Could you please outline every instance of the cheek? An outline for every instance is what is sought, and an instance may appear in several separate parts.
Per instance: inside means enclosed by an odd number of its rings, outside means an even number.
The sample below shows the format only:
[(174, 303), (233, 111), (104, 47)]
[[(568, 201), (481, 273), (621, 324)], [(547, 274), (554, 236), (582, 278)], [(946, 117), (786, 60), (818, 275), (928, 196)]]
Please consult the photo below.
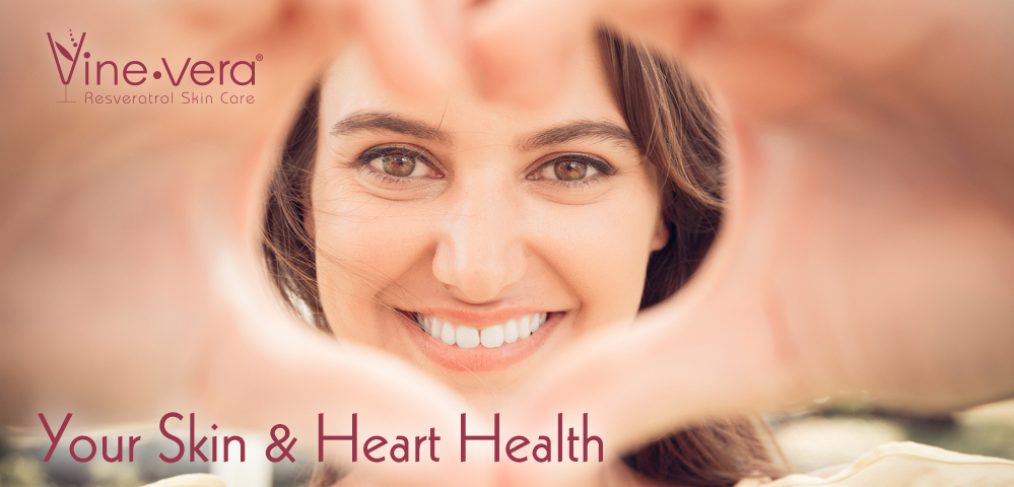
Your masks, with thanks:
[(412, 205), (398, 205), (362, 194), (357, 185), (347, 180), (335, 179), (314, 187), (313, 207), (317, 271), (317, 279), (325, 310), (338, 310), (359, 317), (373, 309), (376, 295), (410, 269), (427, 250), (427, 244), (419, 238), (406, 238), (413, 235), (426, 235), (423, 228), (426, 224), (420, 215), (412, 213)]
[(538, 224), (543, 230), (533, 241), (533, 245), (549, 264), (564, 280), (580, 302), (581, 319), (587, 327), (596, 327), (631, 319), (638, 311), (657, 218), (658, 206), (650, 191), (617, 192), (607, 199), (593, 205), (569, 207), (557, 207), (552, 211), (543, 212)]

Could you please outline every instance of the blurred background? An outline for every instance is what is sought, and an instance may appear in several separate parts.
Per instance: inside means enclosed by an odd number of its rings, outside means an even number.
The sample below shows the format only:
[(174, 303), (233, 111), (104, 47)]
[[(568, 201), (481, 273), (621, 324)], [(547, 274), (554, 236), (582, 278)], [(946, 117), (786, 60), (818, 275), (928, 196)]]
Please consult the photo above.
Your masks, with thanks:
[[(817, 400), (813, 408), (769, 417), (768, 421), (783, 452), (797, 472), (811, 472), (825, 467), (848, 464), (880, 444), (897, 441), (913, 441), (959, 452), (1014, 459), (1014, 399), (982, 406), (958, 413), (933, 417), (913, 417), (869, 408), (863, 404), (823, 404)], [(249, 453), (264, 449), (248, 442), (246, 463), (167, 463), (160, 461), (157, 453), (176, 450), (153, 440), (162, 437), (155, 431), (140, 434), (144, 439), (137, 446), (135, 462), (114, 464), (95, 461), (85, 464), (76, 463), (66, 455), (57, 455), (48, 463), (41, 462), (48, 446), (47, 439), (21, 437), (8, 433), (0, 437), (0, 487), (134, 487), (176, 475), (191, 473), (213, 473), (222, 477), (230, 487), (294, 487), (303, 485), (309, 477), (313, 464), (307, 461), (294, 464), (272, 464), (265, 461), (262, 455)]]

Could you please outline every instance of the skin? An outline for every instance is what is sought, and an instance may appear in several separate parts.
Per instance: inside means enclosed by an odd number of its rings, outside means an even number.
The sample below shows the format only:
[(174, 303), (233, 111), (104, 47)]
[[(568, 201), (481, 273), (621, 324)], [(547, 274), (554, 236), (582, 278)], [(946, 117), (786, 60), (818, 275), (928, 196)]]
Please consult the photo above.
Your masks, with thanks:
[[(888, 403), (911, 409), (948, 409), (1011, 395), (1014, 364), (1009, 355), (1012, 275), (1011, 114), (1012, 64), (1004, 61), (1012, 38), (1010, 2), (742, 1), (516, 1), (460, 25), (473, 35), (450, 52), (472, 65), (483, 93), (518, 99), (553, 88), (574, 44), (599, 18), (682, 59), (726, 99), (732, 137), (730, 219), (699, 279), (674, 302), (643, 318), (638, 334), (604, 336), (567, 355), (517, 400), (533, 420), (570, 402), (628, 420), (613, 427), (618, 444), (635, 444), (658, 432), (721, 411), (760, 411), (830, 391), (873, 391)], [(442, 414), (463, 404), (425, 376), (363, 348), (333, 346), (309, 334), (273, 304), (255, 252), (267, 177), (301, 96), (351, 30), (329, 20), (358, 18), (388, 78), (416, 90), (444, 71), (431, 26), (419, 25), (423, 3), (362, 2), (378, 10), (355, 16), (341, 6), (360, 2), (261, 1), (257, 2), (177, 2), (99, 10), (75, 2), (17, 5), (0, 61), (3, 92), (13, 93), (0, 126), (3, 137), (0, 304), (7, 339), (0, 342), (4, 422), (25, 424), (37, 408), (55, 405), (89, 412), (92, 421), (119, 421), (163, 413), (168, 399), (181, 408), (209, 411), (256, 429), (323, 408), (340, 415), (368, 409), (395, 430), (415, 426), (397, 405), (412, 400), (414, 416), (455, 424)], [(177, 55), (236, 57), (259, 51), (280, 63), (258, 87), (258, 103), (247, 111), (58, 107), (54, 100), (50, 54), (31, 40), (53, 27), (53, 12), (107, 35), (106, 45)], [(423, 472), (400, 469), (384, 484), (450, 484), (463, 477), (491, 486), (493, 479), (476, 464), (440, 464)], [(573, 469), (567, 479), (517, 479), (517, 485), (587, 485)], [(845, 246), (834, 236), (877, 235)], [(871, 179), (850, 170), (858, 161), (873, 174)], [(870, 204), (870, 180), (880, 198)]]
[[(660, 200), (652, 171), (631, 141), (586, 134), (565, 142), (534, 148), (520, 144), (537, 131), (578, 121), (603, 121), (628, 130), (610, 92), (593, 42), (588, 41), (578, 49), (579, 72), (566, 80), (565, 94), (537, 107), (525, 108), (483, 99), (474, 89), (460, 89), (430, 97), (407, 97), (386, 87), (361, 52), (351, 49), (334, 65), (323, 85), (318, 149), (312, 185), (312, 228), (317, 252), (317, 272), (324, 311), (339, 339), (376, 347), (404, 359), (483, 406), (492, 401), (553, 356), (593, 330), (630, 321), (637, 313), (649, 255), (664, 245), (668, 237), (660, 218)], [(516, 307), (567, 312), (546, 341), (533, 355), (498, 370), (455, 370), (429, 359), (409, 337), (410, 327), (396, 310), (417, 310), (421, 307), (453, 308), (479, 312)], [(447, 140), (432, 140), (391, 130), (349, 130), (333, 136), (330, 128), (338, 121), (363, 112), (385, 112), (440, 128)], [(435, 168), (419, 162), (414, 174), (395, 182), (385, 179), (382, 164), (356, 162), (365, 150), (386, 144), (404, 144), (427, 152)], [(569, 185), (557, 178), (554, 165), (563, 153), (586, 153), (607, 161), (616, 171), (610, 176), (589, 166), (584, 178)]]
[[(432, 379), (380, 353), (350, 344), (340, 347), (319, 338), (283, 309), (266, 276), (258, 250), (266, 189), (276, 156), (304, 93), (351, 39), (369, 39), (370, 54), (395, 87), (417, 95), (436, 85), (443, 87), (458, 69), (437, 33), (434, 17), (457, 12), (454, 2), (390, 2), (266, 0), (216, 3), (177, 1), (148, 5), (119, 2), (96, 8), (75, 2), (2, 5), (18, 19), (6, 28), (0, 66), (4, 74), (0, 91), (19, 94), (7, 100), (0, 124), (0, 200), (0, 317), (5, 337), (0, 343), (0, 421), (42, 433), (35, 412), (45, 412), (51, 418), (74, 412), (71, 428), (81, 431), (115, 423), (155, 424), (166, 411), (195, 411), (205, 423), (267, 433), (273, 424), (286, 423), (300, 439), (316, 435), (316, 414), (322, 410), (335, 419), (368, 410), (379, 434), (408, 431), (422, 421), (450, 434), (458, 430), (457, 412), (469, 410), (464, 401)], [(88, 44), (98, 57), (157, 59), (247, 59), (264, 54), (253, 92), (258, 103), (230, 110), (222, 106), (99, 106), (82, 104), (80, 77), (69, 87), (78, 104), (54, 103), (64, 95), (44, 33), (51, 31), (63, 41), (67, 27), (88, 29)], [(408, 465), (394, 471), (375, 464), (359, 465), (385, 485), (451, 484), (460, 474), (483, 481), (489, 468), (473, 461), (454, 473), (452, 453), (444, 453), (447, 463)], [(395, 67), (417, 73), (410, 84), (390, 70)], [(314, 441), (298, 443), (302, 455), (313, 455)], [(401, 404), (413, 403), (413, 417), (405, 416)], [(388, 35), (393, 24), (401, 35)]]
[[(521, 0), (489, 4), (470, 25), (471, 66), (488, 93), (534, 102), (557, 93), (553, 82), (572, 70), (565, 55), (579, 37), (602, 21), (681, 60), (719, 96), (727, 134), (728, 208), (716, 243), (694, 280), (674, 298), (643, 315), (629, 333), (604, 333), (571, 350), (524, 392), (516, 405), (529, 425), (541, 425), (549, 411), (595, 411), (615, 448), (629, 448), (693, 419), (721, 414), (780, 409), (826, 395), (844, 398), (856, 393), (882, 407), (921, 412), (947, 411), (1014, 395), (1014, 363), (1008, 350), (1014, 341), (1014, 250), (1014, 166), (1010, 165), (1014, 68), (1001, 60), (1012, 40), (1010, 2), (995, 2), (783, 0), (766, 2), (734, 0), (553, 1)], [(580, 470), (595, 476), (594, 463), (558, 468), (508, 468), (518, 485), (582, 485)]]

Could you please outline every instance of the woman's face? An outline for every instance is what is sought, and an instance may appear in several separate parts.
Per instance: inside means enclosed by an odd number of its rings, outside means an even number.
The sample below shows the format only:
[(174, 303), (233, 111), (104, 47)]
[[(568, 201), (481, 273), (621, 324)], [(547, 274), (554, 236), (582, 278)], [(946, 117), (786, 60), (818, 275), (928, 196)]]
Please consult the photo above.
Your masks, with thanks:
[(593, 42), (575, 60), (585, 66), (577, 77), (563, 80), (560, 95), (548, 104), (524, 108), (491, 103), (464, 86), (432, 99), (407, 99), (387, 90), (360, 52), (350, 51), (332, 67), (322, 88), (319, 142), (312, 183), (312, 213), (306, 224), (315, 240), (317, 273), (324, 313), (338, 338), (369, 345), (402, 357), (473, 398), (503, 390), (592, 330), (630, 320), (638, 310), (649, 254), (663, 246), (668, 236), (660, 220), (660, 201), (650, 166), (642, 160), (611, 92)]

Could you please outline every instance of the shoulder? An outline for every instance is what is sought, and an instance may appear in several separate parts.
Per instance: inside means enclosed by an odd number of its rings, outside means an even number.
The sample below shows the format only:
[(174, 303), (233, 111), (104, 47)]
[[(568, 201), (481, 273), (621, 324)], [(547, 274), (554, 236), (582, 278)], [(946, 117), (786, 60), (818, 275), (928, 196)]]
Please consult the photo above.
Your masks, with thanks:
[(770, 482), (759, 479), (744, 479), (735, 487), (803, 487), (807, 486), (852, 487), (875, 485), (908, 485), (925, 483), (929, 485), (965, 485), (973, 482), (977, 486), (1008, 486), (1014, 484), (1014, 461), (1004, 459), (959, 453), (912, 442), (887, 443), (873, 450), (851, 464), (826, 477), (795, 474)]

